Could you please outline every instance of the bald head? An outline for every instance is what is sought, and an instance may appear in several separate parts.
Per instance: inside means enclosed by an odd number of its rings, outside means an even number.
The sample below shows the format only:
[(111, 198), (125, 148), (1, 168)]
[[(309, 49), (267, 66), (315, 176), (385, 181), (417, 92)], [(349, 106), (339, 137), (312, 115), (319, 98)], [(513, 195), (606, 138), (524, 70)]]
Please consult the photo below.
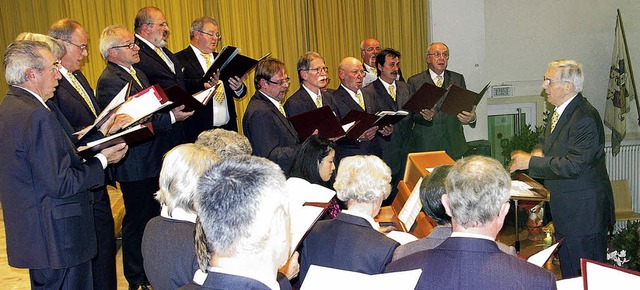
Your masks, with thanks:
[(382, 50), (380, 42), (374, 38), (368, 38), (363, 40), (360, 47), (362, 61), (368, 65), (374, 68), (376, 67), (376, 57), (378, 53)]
[(357, 92), (362, 86), (364, 75), (362, 64), (359, 60), (353, 57), (345, 57), (340, 63), (338, 72), (342, 85), (354, 92)]

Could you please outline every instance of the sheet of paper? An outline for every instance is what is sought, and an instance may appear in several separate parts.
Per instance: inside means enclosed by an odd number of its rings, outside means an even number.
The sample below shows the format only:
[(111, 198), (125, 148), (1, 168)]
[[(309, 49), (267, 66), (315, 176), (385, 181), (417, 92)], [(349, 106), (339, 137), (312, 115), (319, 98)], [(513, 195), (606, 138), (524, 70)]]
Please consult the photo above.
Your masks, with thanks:
[(529, 257), (527, 260), (529, 262), (540, 267), (542, 267), (553, 253), (557, 247), (559, 243), (555, 243), (547, 248)]
[(583, 282), (586, 282), (587, 288), (590, 289), (636, 289), (640, 288), (640, 273), (625, 269), (617, 269), (613, 266), (606, 266), (587, 261), (585, 265), (585, 269), (583, 271)]
[(311, 265), (300, 290), (325, 290), (331, 288), (329, 280), (337, 283), (339, 289), (390, 289), (397, 290), (414, 289), (420, 277), (422, 270), (418, 269), (407, 271), (371, 275), (355, 272), (323, 267), (315, 265)]
[(538, 195), (538, 194), (531, 190), (533, 188), (524, 182), (517, 180), (512, 180), (511, 192), (511, 196), (533, 197), (539, 196)]
[(556, 285), (558, 290), (584, 290), (582, 277), (573, 277), (575, 278), (564, 279), (556, 281)]
[(420, 199), (419, 192), (420, 186), (424, 178), (420, 178), (416, 184), (410, 195), (408, 199), (405, 203), (401, 210), (398, 214), (398, 218), (405, 226), (407, 230), (411, 229), (412, 225), (415, 223), (416, 219), (422, 208), (422, 205)]
[(386, 236), (394, 240), (402, 245), (406, 244), (410, 242), (418, 240), (418, 238), (413, 235), (409, 233), (398, 231), (392, 231), (388, 233), (387, 232)]

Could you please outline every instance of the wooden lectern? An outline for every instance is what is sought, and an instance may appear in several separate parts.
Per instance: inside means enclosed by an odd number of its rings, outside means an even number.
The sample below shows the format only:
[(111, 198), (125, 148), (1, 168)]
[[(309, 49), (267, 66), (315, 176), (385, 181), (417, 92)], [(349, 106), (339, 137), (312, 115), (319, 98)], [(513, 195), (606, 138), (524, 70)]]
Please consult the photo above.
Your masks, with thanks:
[(381, 221), (393, 221), (397, 226), (398, 230), (411, 233), (418, 238), (426, 237), (433, 229), (437, 224), (422, 211), (417, 216), (416, 221), (410, 229), (406, 228), (405, 224), (398, 219), (398, 215), (404, 206), (419, 179), (428, 176), (432, 168), (447, 164), (452, 165), (456, 162), (443, 151), (431, 151), (427, 152), (412, 153), (408, 154), (404, 177), (398, 184), (398, 192), (391, 206), (382, 207), (379, 214), (375, 219)]

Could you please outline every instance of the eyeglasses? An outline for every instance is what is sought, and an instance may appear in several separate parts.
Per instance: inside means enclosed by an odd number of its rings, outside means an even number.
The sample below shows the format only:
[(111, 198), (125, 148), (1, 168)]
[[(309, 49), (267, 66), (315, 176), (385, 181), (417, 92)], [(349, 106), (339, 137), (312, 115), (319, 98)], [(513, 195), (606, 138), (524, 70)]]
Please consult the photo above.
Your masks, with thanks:
[(546, 77), (543, 77), (543, 84), (547, 85), (548, 86), (552, 85), (554, 83), (565, 83), (569, 81), (565, 81), (561, 80), (555, 81)]
[(213, 37), (217, 39), (221, 39), (221, 34), (218, 32), (214, 33), (210, 33), (200, 30), (196, 30), (199, 32), (209, 36)]
[(323, 72), (328, 73), (329, 69), (328, 67), (324, 66), (325, 67), (310, 68), (305, 70), (308, 71), (313, 71), (317, 74), (321, 72), (319, 71), (325, 71)]
[(442, 58), (446, 59), (449, 59), (449, 53), (445, 52), (444, 53), (437, 52), (429, 54), (427, 54), (436, 58), (444, 57)]
[(134, 50), (136, 46), (139, 46), (135, 43), (130, 43), (128, 44), (116, 46), (111, 47), (111, 49), (130, 48), (128, 49), (133, 50)]
[(381, 47), (377, 46), (379, 47), (368, 47), (365, 49), (363, 49), (367, 52), (373, 52), (374, 50), (377, 51), (381, 51)]
[(364, 75), (366, 74), (365, 70), (353, 70), (352, 69), (351, 74), (356, 75), (361, 74), (359, 75)]
[(286, 78), (278, 81), (272, 81), (267, 79), (266, 81), (270, 83), (275, 85), (282, 86), (286, 84), (287, 86), (290, 82), (290, 78)]
[(87, 51), (88, 49), (88, 48), (87, 44), (80, 45), (72, 43), (72, 42), (65, 40), (63, 41), (65, 42), (72, 45), (77, 47), (78, 48), (82, 51)]
[(56, 60), (53, 64), (52, 68), (51, 68), (54, 73), (56, 73), (60, 71), (62, 66), (61, 67), (61, 62), (58, 58), (58, 60)]
[(164, 28), (169, 27), (168, 21), (167, 23), (166, 21), (158, 24), (150, 22), (152, 23), (147, 23), (145, 24), (152, 25), (157, 25)]

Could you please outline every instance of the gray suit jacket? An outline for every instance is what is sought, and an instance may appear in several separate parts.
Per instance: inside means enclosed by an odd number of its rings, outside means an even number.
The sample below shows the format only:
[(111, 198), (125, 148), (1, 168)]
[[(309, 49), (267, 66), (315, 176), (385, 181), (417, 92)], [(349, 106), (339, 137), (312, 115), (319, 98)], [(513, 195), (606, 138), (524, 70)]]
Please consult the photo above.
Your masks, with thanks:
[[(427, 121), (418, 114), (412, 114), (412, 119), (414, 123), (411, 141), (412, 144), (410, 152), (420, 152), (427, 151), (444, 150), (455, 160), (461, 157), (468, 149), (461, 122), (455, 117), (439, 111), (439, 103), (436, 106), (436, 113), (432, 121)], [(409, 78), (407, 82), (411, 87), (411, 95), (415, 92), (425, 83), (434, 84), (429, 74), (428, 69)], [(461, 74), (445, 69), (443, 87), (445, 88), (453, 84), (466, 89), (464, 78)]]

